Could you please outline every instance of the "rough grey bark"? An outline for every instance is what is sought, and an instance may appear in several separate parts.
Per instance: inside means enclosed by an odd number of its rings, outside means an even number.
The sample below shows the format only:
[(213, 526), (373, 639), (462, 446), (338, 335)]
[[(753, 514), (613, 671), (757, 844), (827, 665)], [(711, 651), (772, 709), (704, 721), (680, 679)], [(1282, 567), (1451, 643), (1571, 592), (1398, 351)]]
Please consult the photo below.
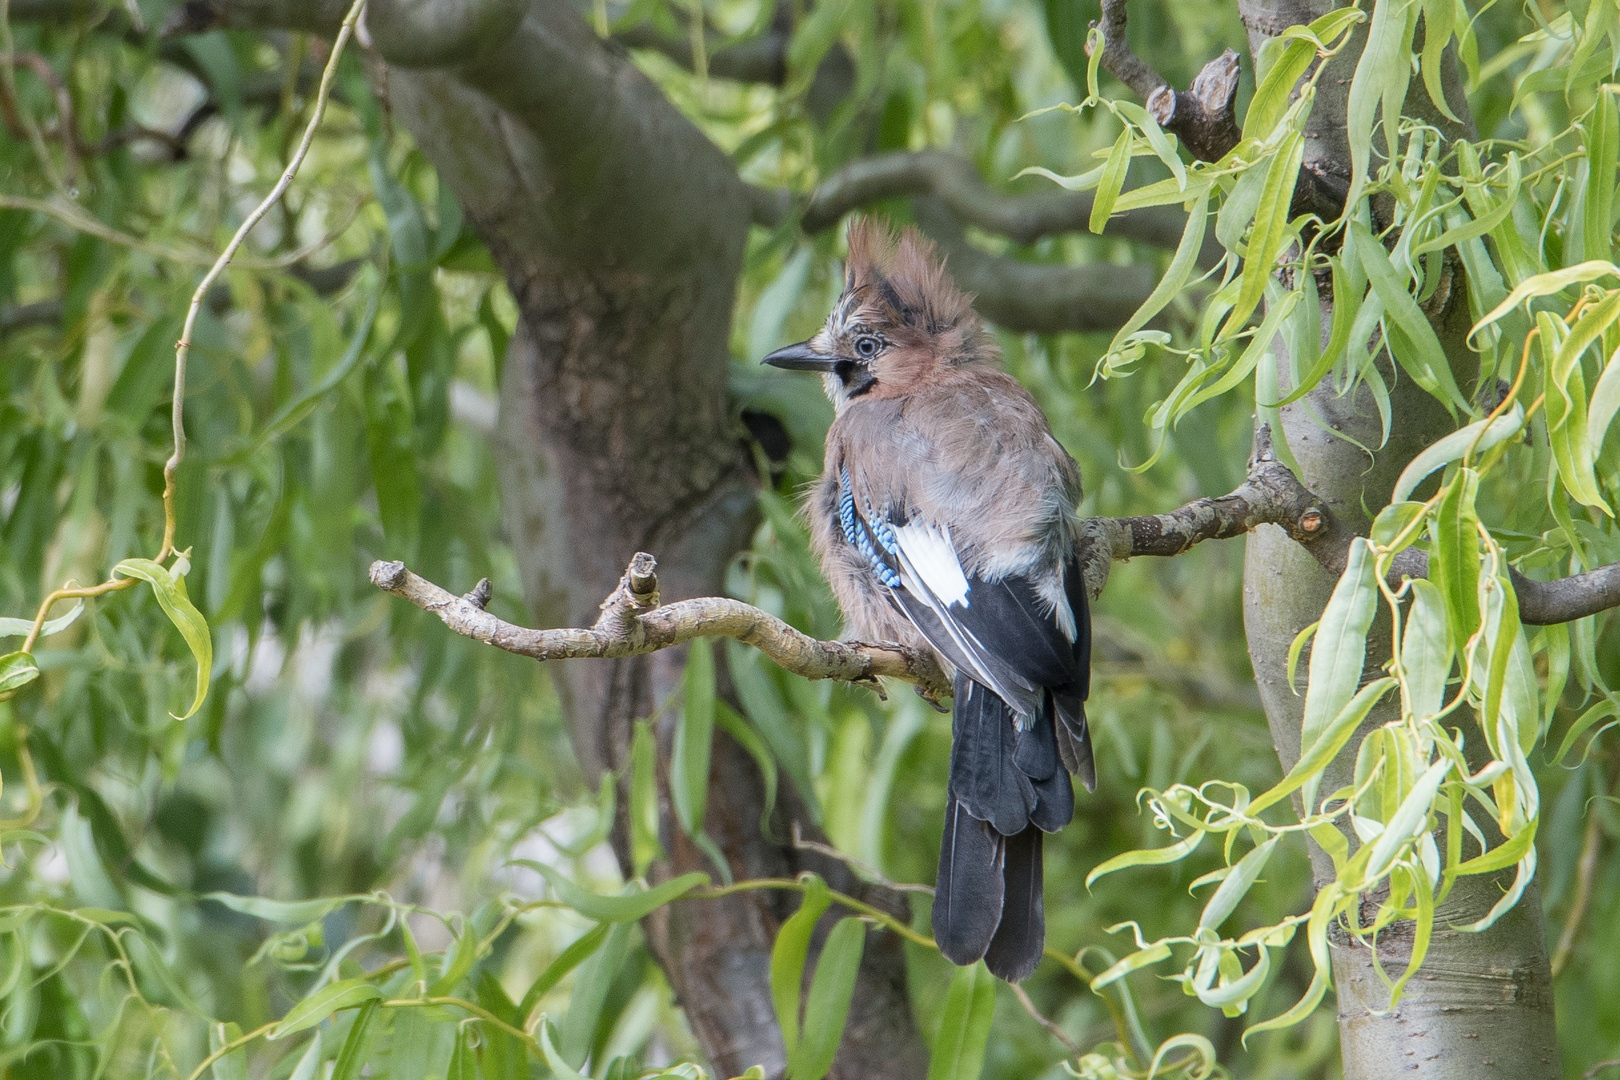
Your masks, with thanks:
[[(1513, 913), (1482, 934), (1459, 933), (1445, 927), (1481, 918), (1499, 898), (1507, 878), (1463, 878), (1436, 916), (1436, 931), (1420, 974), (1393, 1011), (1368, 949), (1341, 938), (1334, 949), (1334, 982), (1338, 997), (1341, 1050), (1346, 1080), (1379, 1080), (1399, 1074), (1434, 1080), (1476, 1080), (1481, 1074), (1545, 1079), (1560, 1076), (1551, 984), (1538, 889), (1528, 888)], [(1301, 479), (1339, 521), (1363, 533), (1369, 524), (1363, 508), (1384, 506), (1400, 471), (1419, 450), (1456, 427), (1439, 403), (1405, 378), (1391, 378), (1394, 421), (1390, 438), (1370, 459), (1354, 442), (1378, 447), (1382, 430), (1370, 393), (1340, 398), (1324, 385), (1281, 412), (1281, 427), (1302, 469)], [(1244, 606), (1249, 650), (1279, 757), (1285, 770), (1299, 759), (1303, 700), (1286, 687), (1287, 649), (1299, 631), (1319, 618), (1336, 581), (1278, 529), (1265, 526), (1247, 540)], [(1306, 142), (1306, 166), (1315, 174), (1348, 181), (1349, 158), (1344, 119), (1350, 81), (1365, 38), (1365, 25), (1320, 81)], [(1327, 0), (1240, 0), (1253, 56), (1268, 38), (1293, 25), (1311, 21), (1336, 6)], [(1448, 300), (1428, 311), (1464, 389), (1477, 374), (1477, 361), (1464, 342), (1470, 321), (1462, 281), (1451, 283)], [(1441, 117), (1415, 79), (1406, 108), (1453, 137), (1473, 135)], [(1380, 935), (1379, 952), (1386, 970), (1399, 971), (1410, 956), (1410, 939), (1397, 933)], [(1355, 738), (1324, 778), (1321, 791), (1333, 791), (1350, 777), (1359, 740)], [(1389, 623), (1383, 619), (1368, 638), (1369, 680), (1390, 648)], [(1447, 57), (1447, 97), (1458, 116), (1469, 116), (1454, 58)], [(1333, 877), (1332, 864), (1320, 850), (1311, 852), (1318, 883)], [(1364, 731), (1396, 717), (1388, 704), (1373, 712)], [(1290, 366), (1279, 338), (1275, 359), (1285, 389)], [(1331, 317), (1331, 291), (1324, 291), (1324, 318)], [(1309, 414), (1312, 410), (1334, 431), (1327, 431)]]

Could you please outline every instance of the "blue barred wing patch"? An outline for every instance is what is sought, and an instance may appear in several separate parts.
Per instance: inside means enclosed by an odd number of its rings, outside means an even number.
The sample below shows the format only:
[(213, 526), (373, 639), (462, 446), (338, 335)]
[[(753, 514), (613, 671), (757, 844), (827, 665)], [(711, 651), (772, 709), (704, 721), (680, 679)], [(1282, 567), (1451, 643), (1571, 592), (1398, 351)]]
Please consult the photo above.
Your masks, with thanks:
[(841, 468), (838, 511), (841, 530), (847, 542), (863, 556), (876, 577), (889, 588), (900, 588), (901, 578), (891, 561), (896, 545), (892, 528), (874, 512), (870, 504), (865, 507), (866, 514), (864, 518), (856, 512), (855, 501), (847, 470)]

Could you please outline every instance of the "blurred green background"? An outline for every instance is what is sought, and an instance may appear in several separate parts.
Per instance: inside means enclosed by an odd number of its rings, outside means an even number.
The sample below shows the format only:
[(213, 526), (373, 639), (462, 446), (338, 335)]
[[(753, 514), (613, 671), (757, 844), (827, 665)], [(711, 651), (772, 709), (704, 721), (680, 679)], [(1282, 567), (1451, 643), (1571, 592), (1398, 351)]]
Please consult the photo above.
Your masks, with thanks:
[[(597, 794), (580, 781), (546, 668), (462, 638), (367, 583), (369, 562), (391, 557), (458, 592), (488, 575), (500, 616), (528, 623), (502, 520), (491, 445), (502, 356), (517, 310), (487, 256), (352, 54), (343, 59), (333, 103), (301, 176), (204, 303), (184, 413), (192, 443), (178, 485), (178, 547), (191, 550), (187, 590), (213, 631), (212, 685), (203, 708), (187, 719), (195, 662), (147, 589), (108, 595), (36, 650), (43, 678), (1, 704), (0, 1069), (15, 1077), (188, 1076), (223, 1020), (248, 1031), (284, 1014), (330, 964), (395, 962), (498, 927), (499, 896), (540, 897), (542, 879), (509, 859), (544, 860), (604, 892), (618, 885)], [(67, 22), (16, 17), (15, 50), (42, 56), (68, 93), (83, 155), (68, 178), (81, 208), (123, 235), (97, 237), (36, 209), (0, 208), (0, 616), (30, 617), (45, 591), (157, 549), (174, 340), (200, 272), (285, 165), (309, 103), (295, 75), (326, 56), (318, 39), (217, 31), (170, 39), (116, 31), (127, 11), (92, 9)], [(1221, 864), (1212, 850), (1166, 872), (1112, 875), (1087, 892), (1084, 874), (1111, 854), (1162, 842), (1134, 792), (1220, 776), (1261, 791), (1280, 776), (1243, 645), (1239, 543), (1119, 565), (1098, 606), (1092, 720), (1101, 777), (1071, 826), (1047, 842), (1048, 941), (1062, 949), (1130, 950), (1105, 928), (1135, 918), (1150, 937), (1197, 922), (1188, 882)], [(699, 78), (657, 53), (636, 53), (638, 64), (756, 181), (804, 190), (847, 158), (874, 150), (951, 146), (998, 184), (1029, 164), (1078, 173), (1116, 136), (1104, 115), (1024, 114), (1082, 96), (1085, 1), (885, 0), (851, 4), (846, 35), (857, 91), (822, 120), (778, 89)], [(815, 798), (833, 843), (897, 881), (933, 880), (950, 726), (914, 697), (797, 681), (742, 648), (729, 650), (750, 721), (802, 750), (781, 769)], [(761, 496), (762, 524), (729, 589), (823, 638), (841, 629), (794, 514), (797, 492), (817, 473), (828, 410), (815, 383), (756, 370), (763, 351), (810, 334), (841, 286), (841, 236), (754, 230), (732, 331), (735, 408), (775, 412), (795, 437), (785, 471)], [(1108, 335), (1000, 336), (1009, 368), (1036, 394), (1086, 478), (1085, 514), (1151, 513), (1236, 486), (1249, 450), (1253, 397), (1229, 393), (1183, 420), (1153, 469), (1127, 472), (1151, 453), (1143, 414), (1180, 376), (1170, 360), (1144, 360), (1129, 377), (1092, 381)], [(1600, 860), (1585, 921), (1556, 987), (1567, 1074), (1620, 1054), (1620, 819), (1602, 799), (1592, 804)], [(1243, 1024), (1202, 1007), (1175, 984), (1142, 974), (1129, 980), (1131, 1003), (1151, 1044), (1182, 1030), (1207, 1034), (1233, 1075), (1258, 1080), (1339, 1074), (1332, 1003), (1300, 1027), (1239, 1044)], [(697, 1049), (657, 967), (634, 940), (587, 1017), (569, 1013), (583, 968), (541, 999), (606, 1061), (624, 1055), (647, 1066), (693, 1057)], [(1540, 768), (1547, 814), (1538, 838), (1550, 941), (1561, 932), (1587, 828), (1586, 799), (1612, 791), (1620, 754), (1600, 741), (1577, 769)], [(1566, 122), (1541, 102), (1509, 115), (1532, 13), (1501, 2), (1476, 13), (1481, 55), (1508, 57), (1471, 95), (1482, 134), (1523, 139)], [(1133, 7), (1132, 34), (1173, 84), (1244, 34), (1233, 3), (1193, 0)], [(540, 906), (514, 918), (467, 979), (492, 978), (514, 1002), (589, 922), (564, 909)], [(1064, 1050), (1000, 985), (986, 1078), (1062, 1077)], [(1034, 1003), (1083, 1049), (1116, 1037), (1104, 1002), (1050, 964), (1025, 985)], [(451, 1068), (454, 1025), (429, 1013), (378, 1030), (368, 1075), (404, 1077), (406, 1060)], [(979, 245), (1039, 262), (1167, 262), (1168, 253), (1088, 235), (1048, 239), (1026, 248), (978, 235)], [(1238, 918), (1258, 927), (1309, 904), (1309, 868), (1298, 846), (1276, 859)], [(299, 923), (279, 925), (198, 897), (214, 890), (286, 900), (386, 892)], [(36, 198), (49, 188), (25, 131), (0, 140), (0, 192)], [(938, 955), (913, 950), (911, 985), (924, 1038), (936, 1032), (950, 968)], [(49, 130), (58, 120), (55, 87), (18, 65), (7, 98)], [(1303, 993), (1311, 968), (1299, 942), (1251, 1015), (1274, 1015)], [(762, 0), (720, 0), (702, 8), (719, 33), (743, 35), (770, 15)], [(682, 8), (641, 0), (614, 18), (678, 29)], [(299, 1052), (268, 1043), (251, 1075), (288, 1076)], [(1597, 654), (1613, 677), (1620, 647), (1610, 631)], [(153, 0), (137, 9), (149, 27), (172, 13)]]

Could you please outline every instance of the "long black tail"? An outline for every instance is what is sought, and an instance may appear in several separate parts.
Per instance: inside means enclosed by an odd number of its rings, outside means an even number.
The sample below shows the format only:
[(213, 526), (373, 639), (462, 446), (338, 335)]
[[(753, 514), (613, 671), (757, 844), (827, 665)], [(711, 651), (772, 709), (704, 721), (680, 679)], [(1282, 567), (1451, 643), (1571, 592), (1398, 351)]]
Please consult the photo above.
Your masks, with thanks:
[(1058, 830), (1073, 817), (1073, 788), (1061, 764), (1052, 700), (1048, 699), (1028, 731), (1017, 731), (1013, 712), (998, 696), (961, 674), (956, 679), (949, 791), (932, 920), (935, 938), (945, 956), (961, 966), (984, 958), (991, 972), (1010, 981), (1022, 980), (1034, 970), (1044, 947), (1042, 832)]

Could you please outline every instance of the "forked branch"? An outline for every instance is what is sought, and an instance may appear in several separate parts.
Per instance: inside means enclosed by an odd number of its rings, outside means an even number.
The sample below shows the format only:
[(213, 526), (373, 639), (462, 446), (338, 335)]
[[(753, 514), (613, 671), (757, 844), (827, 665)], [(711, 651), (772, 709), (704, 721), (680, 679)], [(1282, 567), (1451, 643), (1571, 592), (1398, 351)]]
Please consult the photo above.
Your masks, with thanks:
[[(923, 696), (936, 702), (950, 693), (950, 681), (931, 652), (891, 643), (816, 640), (755, 606), (730, 598), (706, 597), (661, 604), (654, 557), (637, 553), (591, 628), (530, 629), (509, 623), (484, 610), (491, 593), (486, 579), (465, 596), (456, 596), (396, 562), (375, 561), (369, 572), (373, 584), (434, 614), (456, 633), (538, 660), (627, 657), (654, 652), (701, 637), (728, 637), (760, 650), (786, 670), (809, 679), (831, 679), (877, 687), (881, 677), (913, 684)], [(1113, 562), (1140, 556), (1176, 556), (1204, 541), (1237, 537), (1265, 523), (1281, 527), (1333, 575), (1342, 572), (1354, 533), (1330, 514), (1273, 453), (1268, 428), (1260, 428), (1246, 481), (1227, 496), (1201, 499), (1164, 514), (1122, 518), (1090, 518), (1081, 523), (1080, 553), (1087, 594), (1094, 601), (1104, 588)], [(1556, 581), (1538, 582), (1513, 573), (1523, 623), (1536, 625), (1564, 622), (1620, 605), (1620, 565), (1614, 564)], [(1426, 577), (1427, 556), (1410, 548), (1398, 557), (1390, 576)]]

